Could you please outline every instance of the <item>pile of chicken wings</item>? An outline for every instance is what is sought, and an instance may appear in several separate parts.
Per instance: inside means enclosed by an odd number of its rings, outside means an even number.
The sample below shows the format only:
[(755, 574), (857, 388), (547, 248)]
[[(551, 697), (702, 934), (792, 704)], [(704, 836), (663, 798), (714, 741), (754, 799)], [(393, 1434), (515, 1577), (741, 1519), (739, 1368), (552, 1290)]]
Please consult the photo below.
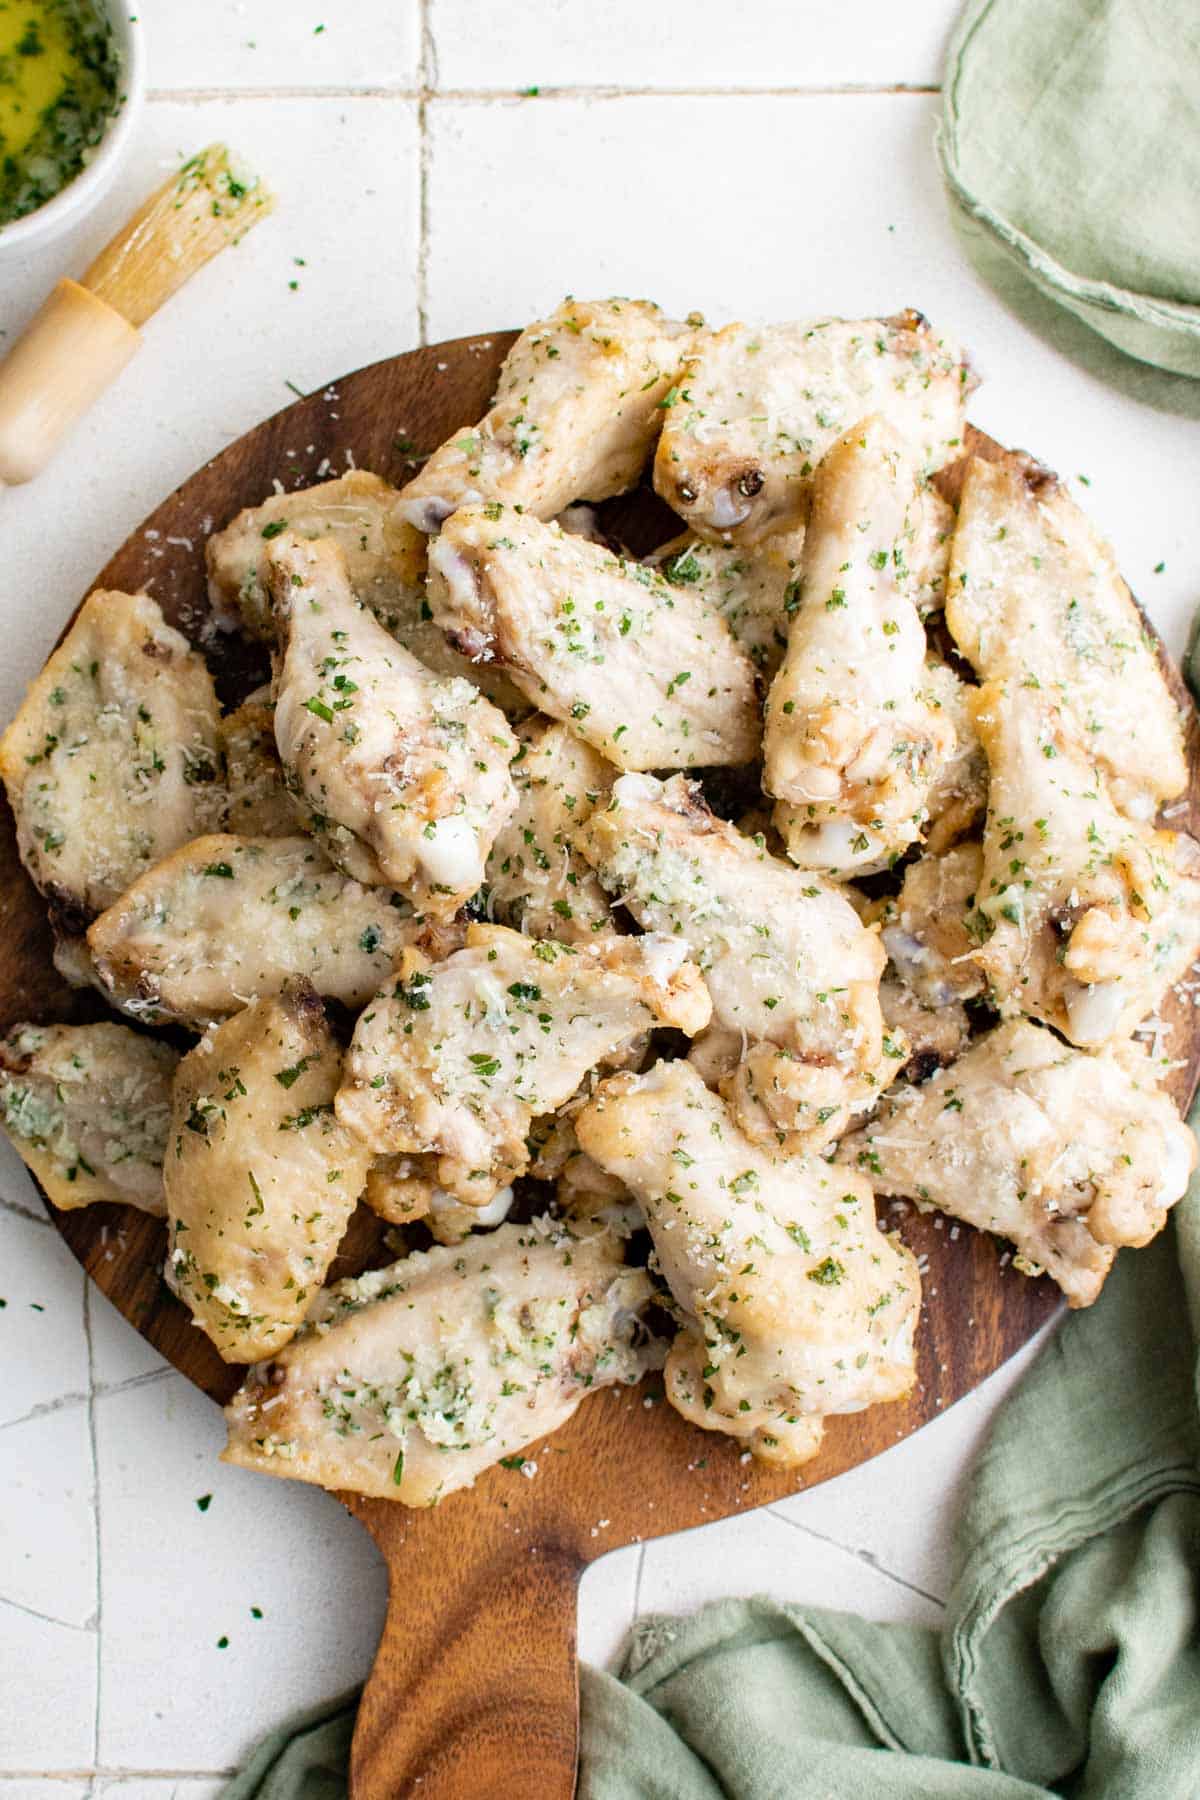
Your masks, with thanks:
[[(556, 1428), (590, 1391), (661, 1368), (668, 1401), (688, 1419), (781, 1466), (813, 1457), (827, 1417), (900, 1397), (912, 1386), (921, 1283), (914, 1255), (877, 1223), (875, 1196), (900, 1196), (1011, 1240), (1020, 1269), (1051, 1274), (1074, 1306), (1094, 1301), (1119, 1246), (1147, 1243), (1187, 1184), (1196, 1151), (1166, 1092), (1157, 1010), (1200, 953), (1200, 848), (1167, 825), (1188, 782), (1181, 721), (1151, 639), (1106, 545), (1054, 477), (1024, 455), (966, 454), (967, 360), (919, 315), (709, 329), (642, 302), (565, 303), (514, 343), (489, 412), (434, 452), (403, 490), (360, 471), (244, 510), (205, 546), (214, 621), (269, 647), (271, 682), (222, 713), (205, 660), (144, 594), (93, 593), (0, 743), (23, 863), (49, 905), (60, 972), (101, 994), (115, 1017), (89, 1026), (19, 1024), (0, 1045), (0, 1120), (56, 1207), (120, 1201), (166, 1217), (165, 1279), (225, 1360), (250, 1367), (229, 1411), (228, 1459), (275, 1474), (427, 1505)], [(651, 481), (679, 533), (643, 559), (606, 539), (591, 505)], [(384, 1219), (393, 1262), (327, 1286), (339, 1244), (360, 1202)]]

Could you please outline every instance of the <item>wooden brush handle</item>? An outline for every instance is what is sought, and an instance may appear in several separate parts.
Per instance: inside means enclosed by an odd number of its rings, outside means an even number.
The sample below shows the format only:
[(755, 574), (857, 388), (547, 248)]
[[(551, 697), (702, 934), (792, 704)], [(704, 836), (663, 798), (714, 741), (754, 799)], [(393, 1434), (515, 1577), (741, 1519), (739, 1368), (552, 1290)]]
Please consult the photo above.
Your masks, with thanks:
[(498, 1546), (492, 1523), (472, 1511), (470, 1495), (453, 1496), (462, 1506), (420, 1513), (389, 1502), (351, 1500), (350, 1507), (369, 1529), (389, 1567), (389, 1608), (377, 1656), (360, 1707), (351, 1762), (350, 1800), (570, 1800), (575, 1790), (578, 1724), (576, 1640), (577, 1590), (583, 1563), (572, 1544), (570, 1527), (556, 1544), (552, 1526), (534, 1536), (517, 1522)]
[(43, 468), (63, 438), (128, 362), (140, 342), (140, 334), (122, 315), (82, 285), (65, 278), (59, 282), (0, 366), (0, 484), (15, 485), (29, 480)]

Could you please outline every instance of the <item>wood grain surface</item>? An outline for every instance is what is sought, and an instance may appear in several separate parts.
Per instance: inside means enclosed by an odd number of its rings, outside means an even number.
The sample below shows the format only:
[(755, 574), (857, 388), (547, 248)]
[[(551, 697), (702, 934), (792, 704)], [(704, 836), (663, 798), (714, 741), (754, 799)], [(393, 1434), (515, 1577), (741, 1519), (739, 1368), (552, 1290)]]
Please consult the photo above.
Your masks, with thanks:
[[(904, 1207), (895, 1214), (903, 1238), (926, 1263), (917, 1384), (906, 1401), (831, 1421), (820, 1456), (800, 1472), (778, 1472), (749, 1461), (732, 1441), (689, 1427), (664, 1404), (658, 1382), (589, 1397), (566, 1428), (531, 1452), (537, 1473), (498, 1468), (428, 1513), (349, 1496), (345, 1502), (376, 1539), (389, 1568), (390, 1600), (385, 1629), (360, 1711), (352, 1768), (353, 1800), (567, 1800), (574, 1789), (577, 1733), (576, 1588), (583, 1568), (608, 1550), (760, 1506), (861, 1464), (936, 1416), (1006, 1361), (1060, 1304), (1053, 1284), (1015, 1273), (1002, 1245), (965, 1227), (955, 1235)], [(484, 412), (511, 333), (432, 346), (366, 368), (285, 409), (202, 467), (136, 531), (97, 577), (98, 586), (150, 592), (172, 622), (197, 641), (207, 619), (202, 543), (244, 506), (356, 464), (402, 484), (418, 456)], [(97, 1206), (51, 1217), (79, 1261), (135, 1328), (192, 1381), (222, 1403), (239, 1383), (161, 1280), (166, 1226), (129, 1208)], [(53, 970), (44, 906), (18, 864), (11, 815), (0, 800), (0, 1025), (102, 1016), (99, 999), (67, 988)], [(631, 548), (643, 552), (678, 527), (650, 493), (608, 503), (607, 522)], [(1175, 1098), (1184, 1106), (1195, 1088), (1200, 1042), (1192, 1014), (1166, 1006)], [(224, 701), (236, 701), (263, 672), (234, 640), (218, 639), (209, 654)], [(360, 1208), (342, 1246), (334, 1278), (381, 1260), (379, 1223)], [(1172, 671), (1188, 723), (1193, 780), (1186, 828), (1200, 823), (1196, 718)], [(993, 457), (1006, 453), (974, 432), (969, 446)]]

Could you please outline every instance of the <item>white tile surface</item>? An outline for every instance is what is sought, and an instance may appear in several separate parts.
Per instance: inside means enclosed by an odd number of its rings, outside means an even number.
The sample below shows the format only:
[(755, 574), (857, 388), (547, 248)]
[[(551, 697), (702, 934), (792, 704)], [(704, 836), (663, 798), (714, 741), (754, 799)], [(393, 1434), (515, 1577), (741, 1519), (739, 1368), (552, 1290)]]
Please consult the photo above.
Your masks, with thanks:
[[(206, 458), (292, 399), (286, 380), (307, 391), (340, 373), (412, 345), (416, 331), (417, 185), (416, 108), (405, 99), (332, 98), (153, 103), (146, 109), (142, 149), (122, 187), (75, 248), (73, 266), (81, 265), (144, 191), (198, 146), (225, 137), (270, 179), (279, 196), (279, 210), (199, 273), (148, 327), (136, 360), (66, 444), (47, 478), (3, 495), (5, 567), (0, 576), (0, 601), (10, 615), (20, 605), (25, 628), (0, 663), (0, 712), (6, 719), (75, 603), (115, 548), (164, 496)], [(59, 259), (44, 253), (0, 290), (0, 315), (14, 324), (31, 312), (59, 269)]]
[(320, 0), (209, 0), (191, 7), (151, 0), (142, 12), (152, 90), (359, 90), (371, 91), (415, 86), (420, 55), (420, 9), (414, 0), (354, 0), (353, 6)]
[[(101, 1498), (102, 1626), (100, 1760), (109, 1768), (198, 1770), (239, 1762), (268, 1727), (364, 1678), (381, 1629), (385, 1597), (384, 1568), (368, 1536), (328, 1494), (298, 1484), (272, 1483), (216, 1461), (225, 1435), (219, 1409), (180, 1377), (100, 1396), (96, 1405)], [(186, 1670), (186, 1679), (163, 1683), (162, 1669)], [(204, 1512), (196, 1501), (212, 1495)]]
[[(86, 583), (140, 518), (207, 456), (303, 389), (415, 342), (423, 309), (430, 338), (524, 322), (568, 292), (640, 291), (716, 318), (921, 307), (962, 334), (987, 380), (972, 409), (978, 422), (1092, 483), (1079, 491), (1116, 540), (1123, 565), (1176, 648), (1200, 585), (1195, 542), (1194, 421), (1130, 398), (1126, 369), (1102, 385), (1006, 309), (968, 268), (948, 227), (931, 151), (936, 100), (897, 92), (736, 95), (707, 90), (924, 86), (934, 80), (958, 0), (934, 0), (903, 13), (883, 0), (764, 0), (735, 14), (715, 0), (532, 0), (518, 8), (427, 0), (435, 63), (423, 171), (416, 90), (422, 74), (418, 0), (359, 0), (353, 9), (311, 0), (156, 0), (145, 10), (152, 89), (140, 164), (73, 244), (3, 274), (0, 331), (14, 331), (63, 267), (80, 268), (139, 194), (181, 155), (222, 136), (260, 166), (280, 195), (279, 213), (201, 275), (149, 329), (137, 362), (39, 484), (2, 495), (0, 713), (6, 716)], [(383, 1570), (366, 1536), (328, 1496), (220, 1466), (220, 1418), (92, 1291), (84, 1314), (81, 1274), (52, 1232), (16, 1158), (0, 1144), (0, 1362), (0, 1800), (212, 1800), (255, 1736), (295, 1709), (345, 1688), (367, 1668), (383, 1614)], [(931, 1428), (863, 1469), (763, 1512), (608, 1556), (590, 1570), (581, 1588), (580, 1650), (611, 1664), (636, 1611), (688, 1609), (709, 1596), (766, 1590), (798, 1601), (936, 1622), (958, 1484), (1016, 1363)], [(89, 1352), (99, 1459), (99, 1621), (88, 1412)], [(661, 91), (614, 99), (610, 86)]]
[[(50, 1622), (86, 1629), (94, 1628), (97, 1606), (96, 1546), (93, 1519), (93, 1469), (88, 1406), (86, 1402), (66, 1405), (0, 1431), (0, 1601), (30, 1609)], [(55, 1555), (46, 1555), (46, 1543), (56, 1544)]]
[(83, 1325), (83, 1273), (55, 1231), (45, 1223), (0, 1210), (0, 1296), (7, 1302), (0, 1310), (0, 1366), (6, 1372), (0, 1386), (0, 1427), (25, 1417), (69, 1395), (86, 1395), (88, 1388), (88, 1357)]
[(940, 77), (948, 22), (955, 9), (931, 3), (908, 8), (882, 6), (875, 0), (847, 0), (833, 8), (821, 0), (760, 0), (732, 9), (725, 0), (594, 0), (545, 0), (539, 5), (479, 7), (473, 0), (430, 0), (438, 84), (443, 87), (522, 90), (571, 86), (627, 88), (809, 88), (937, 84)]
[[(0, 1603), (0, 1742), (0, 1773), (17, 1770), (30, 1775), (47, 1770), (77, 1771), (93, 1766), (96, 1710), (97, 1639), (95, 1633), (48, 1621), (11, 1605)], [(47, 1553), (54, 1551), (54, 1539), (45, 1539)]]

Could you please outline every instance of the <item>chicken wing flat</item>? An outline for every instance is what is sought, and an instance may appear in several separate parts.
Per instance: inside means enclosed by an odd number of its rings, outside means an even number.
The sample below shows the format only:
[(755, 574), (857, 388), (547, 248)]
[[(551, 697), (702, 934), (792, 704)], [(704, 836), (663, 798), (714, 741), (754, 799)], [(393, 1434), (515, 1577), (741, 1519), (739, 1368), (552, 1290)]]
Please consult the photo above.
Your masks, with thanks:
[(635, 769), (747, 763), (757, 755), (760, 733), (753, 662), (734, 640), (724, 620), (690, 589), (673, 585), (643, 564), (621, 560), (607, 550), (496, 504), (458, 510), (430, 548), (430, 601), (435, 617), (458, 648), (475, 662), (499, 661), (536, 708), (562, 721), (620, 768)]
[(896, 1089), (865, 1129), (846, 1138), (838, 1149), (838, 1163), (865, 1171), (879, 1194), (905, 1196), (1011, 1240), (1027, 1273), (1049, 1272), (1075, 1307), (1094, 1302), (1120, 1245), (1144, 1245), (1164, 1227), (1167, 1209), (1183, 1194), (1196, 1159), (1195, 1140), (1158, 1084), (1155, 1066), (1141, 1045), (1127, 1041), (1094, 1054), (1076, 1050), (1029, 1020), (1013, 1020), (984, 1035), (956, 1063), (921, 1086)]
[(907, 447), (885, 420), (878, 416), (862, 421), (828, 451), (815, 477), (797, 610), (791, 621), (785, 660), (769, 691), (764, 734), (765, 788), (783, 803), (776, 817), (793, 861), (841, 872), (882, 866), (919, 836), (935, 776), (955, 751), (954, 726), (928, 689), (925, 633), (897, 557), (916, 495)]
[(297, 982), (276, 996), (258, 1001), (207, 1034), (180, 1064), (174, 1086), (165, 1180), (169, 1235), (164, 1277), (227, 1362), (246, 1363), (274, 1353), (293, 1336), (324, 1279), (366, 1179), (370, 1155), (335, 1119), (332, 1103), (340, 1078), (341, 1054), (313, 988)]
[(966, 842), (939, 856), (925, 854), (908, 868), (899, 894), (885, 902), (881, 912), (883, 945), (896, 972), (924, 1006), (936, 1009), (981, 995), (988, 984), (975, 958), (983, 923), (975, 908), (983, 877), (983, 851), (978, 843)]
[(878, 413), (912, 445), (922, 472), (935, 470), (959, 454), (970, 382), (961, 350), (912, 311), (893, 320), (816, 320), (755, 327), (738, 323), (698, 337), (683, 366), (674, 403), (667, 409), (653, 469), (658, 493), (701, 537), (754, 544), (782, 526), (804, 521), (811, 475), (837, 439), (863, 418)]
[(644, 927), (687, 949), (703, 973), (712, 999), (714, 1029), (724, 1033), (734, 1051), (725, 1086), (743, 1128), (774, 1143), (782, 1133), (793, 1148), (819, 1148), (845, 1129), (854, 1110), (868, 1106), (895, 1074), (884, 1045), (878, 986), (886, 959), (876, 931), (866, 928), (840, 890), (790, 867), (709, 811), (698, 791), (680, 775), (664, 783), (647, 775), (624, 775), (615, 783), (609, 805), (597, 809), (578, 834), (578, 842), (608, 889)]
[(400, 513), (422, 532), (434, 533), (457, 507), (495, 500), (541, 519), (550, 519), (578, 500), (599, 501), (635, 485), (661, 428), (667, 395), (695, 328), (667, 319), (654, 303), (616, 299), (605, 302), (565, 301), (550, 318), (524, 330), (504, 362), (492, 407), (478, 425), (460, 430), (434, 454), (402, 492)]
[(517, 729), (520, 748), (510, 770), (517, 790), (517, 810), (498, 833), (488, 860), (485, 879), (489, 917), (537, 939), (549, 938), (569, 943), (585, 942), (613, 925), (607, 898), (591, 867), (575, 848), (574, 833), (608, 797), (615, 772), (612, 765), (560, 723), (537, 719)]
[(376, 992), (403, 946), (411, 941), (419, 928), (402, 896), (377, 888), (365, 888), (333, 867), (310, 838), (249, 838), (216, 833), (193, 841), (148, 872), (92, 926), (87, 940), (102, 990), (114, 1005), (133, 1016), (175, 1020), (201, 1029), (261, 996), (277, 993), (290, 977), (306, 977), (320, 994), (358, 1008)]
[(659, 1264), (680, 1311), (681, 1329), (666, 1364), (665, 1385), (669, 1402), (692, 1423), (737, 1437), (762, 1459), (790, 1466), (807, 1461), (820, 1446), (824, 1417), (904, 1396), (915, 1379), (913, 1337), (921, 1291), (915, 1261), (906, 1248), (878, 1231), (869, 1182), (818, 1158), (778, 1158), (741, 1135), (720, 1098), (709, 1091), (688, 1063), (659, 1063), (647, 1075), (613, 1077), (578, 1117), (576, 1127), (583, 1150), (628, 1187), (644, 1208)]
[(553, 1112), (573, 1095), (586, 1073), (656, 1024), (669, 1024), (692, 1035), (707, 1025), (711, 1009), (704, 983), (681, 945), (655, 938), (602, 938), (577, 946), (532, 940), (503, 927), (471, 926), (464, 949), (429, 967), (405, 965), (358, 1020), (336, 1104), (339, 1118), (377, 1153), (437, 1154), (437, 1185), (467, 1204), (483, 1205), (529, 1165), (528, 1132), (533, 1118)]
[(179, 1057), (173, 1049), (116, 1023), (82, 1025), (17, 1025), (0, 1044), (0, 1124), (54, 1206), (67, 1211), (99, 1201), (126, 1203), (152, 1214), (164, 1214), (162, 1168), (169, 1127), (172, 1079)]
[(996, 682), (977, 690), (972, 702), (990, 770), (989, 804), (977, 908), (986, 937), (974, 953), (1003, 1007), (1029, 1013), (1060, 1030), (1074, 1043), (1092, 1047), (1131, 1033), (1194, 959), (1200, 944), (1200, 849), (1192, 839), (1131, 821), (1116, 807), (1075, 717), (1039, 688)]
[(518, 747), (505, 718), (467, 679), (436, 677), (392, 639), (352, 594), (340, 549), (326, 540), (307, 542), (285, 535), (271, 548), (269, 576), (280, 633), (280, 657), (275, 683), (275, 737), (290, 786), (302, 801), (309, 825), (335, 863), (364, 884), (400, 887), (434, 917), (449, 918), (480, 888), (492, 839), (517, 804), (508, 766)]
[(295, 836), (298, 815), (286, 788), (275, 740), (274, 705), (268, 688), (257, 690), (241, 706), (221, 719), (221, 740), (225, 757), (227, 800), (223, 829), (238, 836)]
[(119, 896), (149, 865), (220, 821), (224, 798), (220, 776), (219, 712), (211, 678), (201, 657), (166, 623), (156, 603), (144, 595), (97, 591), (88, 598), (66, 637), (30, 687), (18, 714), (0, 740), (0, 770), (15, 817), (20, 856), (29, 874), (60, 915), (78, 928)]
[(1014, 458), (1000, 464), (973, 459), (964, 482), (952, 552), (946, 618), (957, 643), (983, 679), (1036, 684), (1054, 701), (1071, 708), (1085, 734), (1089, 757), (1101, 767), (1115, 803), (1133, 818), (1149, 821), (1158, 805), (1185, 790), (1187, 771), (1179, 713), (1159, 666), (1156, 646), (1106, 544), (1055, 478)]
[(647, 1364), (638, 1344), (638, 1314), (653, 1290), (645, 1271), (622, 1267), (620, 1244), (607, 1234), (581, 1236), (564, 1227), (509, 1225), (459, 1248), (436, 1248), (329, 1288), (318, 1297), (306, 1327), (277, 1359), (254, 1370), (226, 1410), (230, 1437), (222, 1460), (270, 1474), (418, 1506), (429, 1506), (566, 1423), (587, 1393), (639, 1379)]
[(804, 527), (776, 532), (752, 548), (689, 537), (671, 543), (651, 561), (673, 586), (692, 588), (725, 619), (735, 639), (764, 677), (770, 679), (777, 671), (786, 648), (788, 622), (797, 605)]

